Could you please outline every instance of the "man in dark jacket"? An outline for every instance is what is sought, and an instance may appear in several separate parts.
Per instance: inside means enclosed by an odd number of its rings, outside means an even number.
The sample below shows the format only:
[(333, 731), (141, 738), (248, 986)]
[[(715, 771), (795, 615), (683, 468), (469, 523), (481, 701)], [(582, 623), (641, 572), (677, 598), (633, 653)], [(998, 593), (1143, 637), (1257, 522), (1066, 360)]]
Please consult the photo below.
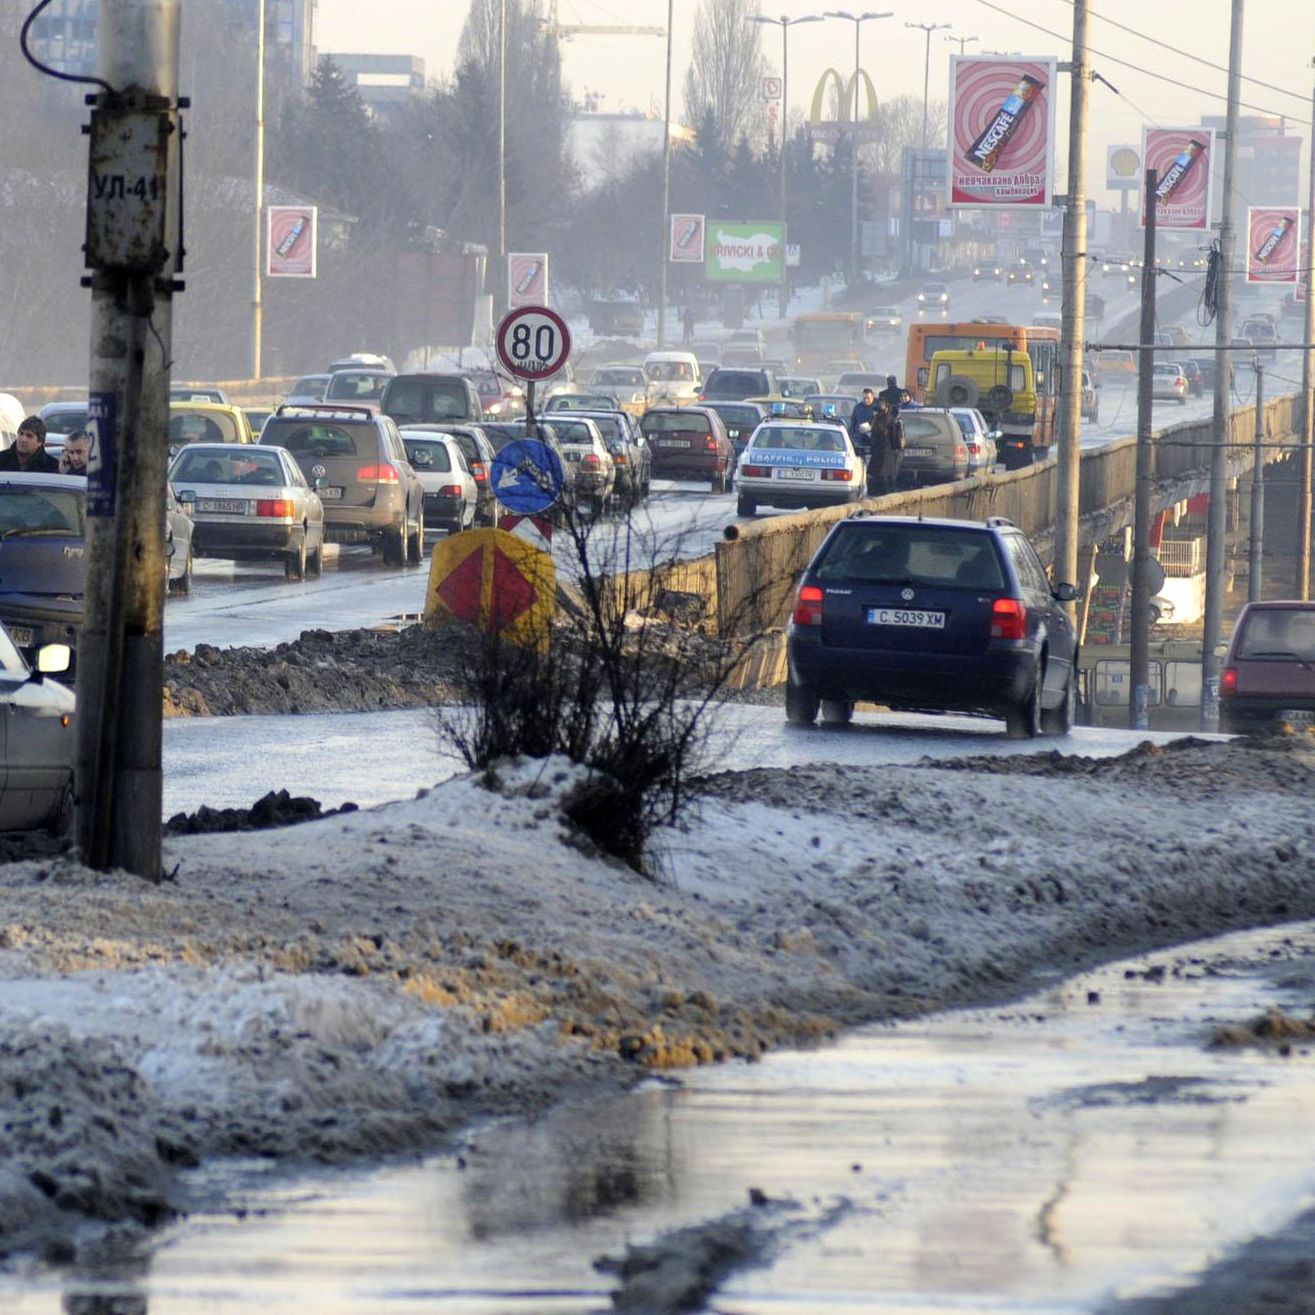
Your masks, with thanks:
[(45, 450), (46, 425), (38, 416), (29, 416), (21, 422), (14, 445), (0, 453), (0, 471), (18, 471), (28, 473), (59, 473), (59, 462)]
[(909, 396), (906, 390), (899, 387), (896, 376), (892, 374), (886, 377), (887, 387), (878, 395), (880, 400), (887, 402), (892, 413), (898, 414), (901, 406), (909, 401)]
[(902, 424), (884, 396), (878, 401), (876, 418), (873, 424), (873, 442), (867, 470), (867, 491), (870, 497), (896, 491), (903, 441)]
[(873, 441), (873, 432), (877, 415), (877, 407), (873, 390), (866, 387), (862, 393), (860, 401), (854, 405), (849, 424), (851, 437), (857, 450), (865, 451), (871, 448)]

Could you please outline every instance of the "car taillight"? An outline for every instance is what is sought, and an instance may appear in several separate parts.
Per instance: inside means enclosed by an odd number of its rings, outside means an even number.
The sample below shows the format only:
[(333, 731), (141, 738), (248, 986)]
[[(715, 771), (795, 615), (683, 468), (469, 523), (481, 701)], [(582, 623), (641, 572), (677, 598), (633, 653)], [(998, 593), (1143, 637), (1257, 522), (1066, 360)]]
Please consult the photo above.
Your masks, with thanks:
[(400, 484), (400, 475), (395, 467), (387, 463), (363, 467), (356, 472), (356, 481), (361, 482), (374, 482), (388, 484)]
[(256, 515), (262, 517), (289, 518), (295, 515), (295, 510), (293, 500), (259, 500), (256, 504)]
[(745, 477), (770, 478), (772, 468), (753, 465), (744, 465), (741, 472)]
[(1221, 695), (1231, 695), (1236, 693), (1238, 682), (1238, 670), (1234, 667), (1227, 667), (1222, 671), (1220, 689)]
[(991, 637), (1008, 640), (1020, 640), (1026, 637), (1026, 607), (1021, 601), (1011, 598), (998, 598), (993, 601), (991, 624)]
[(443, 486), (438, 490), (439, 496), (452, 497), (460, 497), (462, 493), (462, 487), (459, 485), (452, 484)]
[(962, 445), (956, 445), (955, 456), (956, 460), (967, 458), (967, 449)]
[(712, 451), (716, 451), (718, 447), (716, 438), (710, 433), (706, 435), (704, 440), (706, 449)]
[(624, 452), (612, 452), (612, 458), (615, 465), (620, 465), (627, 464), (627, 458)]
[(824, 594), (820, 587), (809, 585), (802, 585), (799, 590), (793, 615), (793, 620), (796, 625), (806, 626), (821, 625)]
[(589, 453), (582, 458), (580, 464), (581, 468), (585, 470), (598, 470), (600, 467), (600, 461), (597, 455), (593, 453)]
[(853, 477), (852, 472), (848, 470), (833, 469), (823, 469), (821, 473), (821, 479), (824, 481), (830, 481), (851, 482)]

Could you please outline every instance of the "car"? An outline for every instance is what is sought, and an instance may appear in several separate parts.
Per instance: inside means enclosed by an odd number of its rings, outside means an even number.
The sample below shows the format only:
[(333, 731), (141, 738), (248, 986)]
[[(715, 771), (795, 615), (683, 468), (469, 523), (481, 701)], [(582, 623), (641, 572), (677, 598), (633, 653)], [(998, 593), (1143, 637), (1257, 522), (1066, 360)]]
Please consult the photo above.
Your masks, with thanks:
[(969, 470), (969, 451), (962, 429), (949, 408), (902, 408), (900, 415), (904, 441), (898, 474), (898, 486), (905, 487), (952, 482), (966, 478)]
[(649, 409), (640, 424), (651, 450), (653, 475), (659, 478), (695, 480), (708, 480), (714, 493), (726, 493), (735, 469), (735, 450), (721, 416), (708, 406), (692, 407), (662, 407)]
[(76, 740), (75, 695), (65, 684), (47, 677), (62, 675), (71, 669), (72, 653), (67, 644), (51, 643), (39, 647), (29, 664), (5, 628), (0, 625), (0, 703), (4, 708), (5, 737), (0, 742), (0, 831), (23, 831), (43, 829), (60, 836), (71, 830), (73, 816), (72, 794)]
[(190, 594), (193, 572), (193, 521), (178, 501), (171, 485), (166, 482), (166, 587), (168, 592), (178, 594)]
[(1080, 415), (1082, 419), (1089, 419), (1094, 423), (1098, 423), (1099, 415), (1099, 394), (1094, 379), (1090, 370), (1084, 368), (1081, 373), (1081, 390)]
[(721, 364), (730, 367), (752, 367), (760, 365), (768, 369), (768, 363), (761, 349), (746, 345), (728, 345), (722, 353)]
[(47, 644), (65, 644), (75, 656), (84, 615), (87, 480), (80, 476), (0, 472), (0, 617), (11, 639), (29, 662), (35, 661), (38, 651)]
[(811, 406), (801, 398), (787, 398), (783, 396), (774, 397), (756, 397), (745, 399), (749, 403), (762, 407), (769, 417), (776, 418), (808, 420), (813, 418)]
[(266, 406), (259, 407), (242, 407), (252, 431), (253, 435), (258, 436), (263, 424), (273, 412), (273, 408)]
[(464, 374), (435, 372), (429, 373), (399, 374), (388, 380), (380, 400), (380, 409), (400, 426), (448, 422), (476, 424), (484, 417), (484, 406), (474, 382)]
[(86, 429), (89, 412), (89, 402), (85, 400), (46, 403), (37, 414), (46, 426), (47, 436), (46, 444), (49, 451), (51, 447), (53, 439), (57, 437), (61, 439), (71, 433)]
[(898, 333), (903, 325), (903, 316), (898, 306), (892, 305), (874, 307), (865, 317), (867, 331), (874, 334), (879, 333)]
[(1187, 380), (1182, 367), (1175, 362), (1162, 362), (1154, 364), (1152, 380), (1152, 400), (1175, 400), (1181, 405), (1185, 404), (1187, 393)]
[(1181, 325), (1171, 324), (1158, 331), (1165, 334), (1170, 345), (1181, 348), (1187, 348), (1191, 346), (1191, 338), (1186, 328)]
[(793, 421), (768, 418), (756, 428), (736, 467), (737, 514), (746, 518), (756, 515), (759, 506), (804, 509), (850, 504), (866, 495), (866, 464), (853, 445), (846, 425), (836, 422)]
[(723, 343), (707, 340), (696, 340), (688, 343), (688, 350), (694, 354), (701, 362), (708, 361), (714, 365), (720, 362), (723, 348)]
[[(476, 527), (494, 527), (498, 518), (498, 506), (492, 478), (492, 465), (497, 449), (482, 425), (421, 424), (404, 427), (403, 434), (442, 433), (453, 437), (463, 452), (477, 491), (475, 522)], [(516, 426), (520, 431), (517, 437), (524, 437), (524, 421)]]
[(980, 411), (973, 408), (950, 408), (950, 413), (958, 423), (968, 451), (968, 474), (988, 473), (993, 471), (998, 459), (997, 448), (997, 433), (990, 428)]
[(332, 362), (327, 369), (327, 373), (332, 374), (340, 370), (361, 368), (382, 370), (393, 374), (397, 373), (396, 367), (391, 358), (384, 354), (367, 352), (357, 352)]
[(170, 405), (170, 417), (168, 429), (169, 451), (171, 459), (181, 447), (195, 442), (247, 444), (255, 442), (255, 438), (249, 419), (241, 408), (232, 405), (207, 402), (173, 401)]
[(523, 388), (509, 382), (492, 370), (472, 370), (466, 372), (475, 387), (481, 403), (484, 418), (503, 418), (523, 415), (525, 405)]
[(1001, 516), (983, 522), (855, 514), (833, 525), (801, 576), (787, 633), (786, 718), (793, 726), (811, 726), (820, 712), (825, 724), (847, 724), (860, 701), (918, 713), (969, 713), (1003, 718), (1011, 738), (1066, 734), (1072, 725), (1077, 686), (1078, 644), (1064, 605), (1078, 596), (1072, 583), (1050, 584), (1043, 565), (1026, 537)]
[(1133, 268), (1130, 258), (1124, 256), (1110, 255), (1101, 260), (1101, 268), (1103, 275), (1117, 277), (1127, 275)]
[(1102, 381), (1130, 381), (1135, 379), (1138, 373), (1137, 356), (1130, 350), (1104, 350), (1099, 357), (1099, 368)]
[[(1214, 354), (1189, 358), (1199, 371), (1201, 379), (1202, 392), (1209, 391), (1213, 392), (1217, 370), (1217, 361)], [(1236, 382), (1236, 368), (1230, 360), (1230, 385)]]
[(1247, 604), (1239, 616), (1222, 666), (1220, 686), (1220, 729), (1243, 734), (1277, 722), (1308, 726), (1315, 723), (1315, 603), (1308, 601), (1280, 600)]
[(749, 397), (780, 394), (774, 373), (764, 368), (735, 368), (718, 366), (704, 381), (699, 401), (742, 401)]
[(704, 408), (717, 414), (723, 422), (737, 461), (753, 432), (761, 421), (766, 418), (767, 410), (763, 405), (747, 402), (711, 402), (703, 404)]
[(611, 366), (597, 368), (589, 378), (588, 387), (591, 393), (608, 396), (616, 407), (632, 410), (641, 415), (647, 404), (647, 380), (641, 366)]
[(643, 369), (646, 380), (646, 393), (647, 405), (692, 401), (697, 397), (703, 384), (697, 359), (690, 351), (663, 350), (649, 353), (644, 360)]
[(1260, 354), (1271, 357), (1276, 355), (1276, 348), (1279, 338), (1273, 320), (1268, 316), (1252, 316), (1244, 321), (1240, 332)]
[(740, 328), (732, 332), (725, 346), (754, 348), (758, 350), (760, 354), (764, 353), (766, 346), (764, 334), (760, 328)]
[(282, 448), (289, 452), (323, 503), (324, 537), (328, 543), (365, 544), (381, 549), (385, 564), (397, 567), (421, 562), (423, 555), (424, 527), (423, 486), (407, 458), (397, 426), (390, 417), (373, 413), (368, 407), (297, 407), (280, 406), (262, 430), (260, 445)]
[(332, 376), (327, 373), (304, 375), (296, 381), (284, 399), (285, 404), (296, 405), (314, 404), (322, 401)]
[(592, 410), (597, 409), (612, 410), (612, 399), (605, 394), (585, 393), (560, 393), (550, 398), (543, 409), (544, 415), (561, 411)]
[(180, 383), (182, 384), (171, 384), (169, 391), (170, 401), (206, 402), (226, 405), (230, 402), (225, 390), (215, 385)]
[(921, 287), (917, 294), (917, 301), (920, 310), (934, 309), (939, 310), (949, 309), (950, 301), (950, 293), (947, 285), (940, 282), (928, 282)]
[(596, 425), (611, 456), (616, 474), (614, 494), (624, 508), (633, 509), (648, 497), (651, 491), (652, 467), (652, 454), (639, 423), (633, 415), (620, 410), (610, 408), (601, 410), (584, 410), (553, 414), (553, 422), (579, 416), (591, 420)]
[(1204, 396), (1204, 378), (1200, 367), (1195, 358), (1188, 358), (1179, 361), (1187, 380), (1189, 396), (1196, 397)]
[(453, 436), (439, 432), (401, 430), (401, 435), (407, 455), (421, 482), (424, 492), (425, 521), (427, 530), (443, 530), (452, 535), (474, 526), (477, 508), (478, 490), (461, 447)]
[(350, 368), (336, 371), (332, 375), (324, 395), (324, 403), (344, 403), (355, 406), (368, 405), (376, 408), (380, 406), (385, 388), (394, 375), (380, 369)]
[(790, 399), (802, 399), (807, 393), (818, 393), (822, 391), (822, 383), (820, 379), (815, 377), (782, 375), (777, 375), (777, 386), (781, 396)]
[(1035, 281), (1035, 271), (1024, 261), (1007, 269), (1006, 278), (1006, 287), (1013, 287), (1032, 286)]
[(193, 444), (182, 448), (169, 468), (169, 480), (193, 524), (192, 551), (195, 555), (242, 561), (271, 559), (281, 561), (287, 578), (295, 581), (322, 574), (326, 514), (320, 497), (290, 452), (268, 444), (252, 447), (223, 444)]
[(573, 469), (574, 506), (588, 505), (595, 520), (604, 516), (612, 506), (616, 487), (616, 468), (598, 426), (589, 419), (559, 415), (552, 422), (554, 433), (566, 460)]
[(864, 370), (845, 371), (837, 378), (834, 391), (840, 393), (852, 393), (856, 397), (860, 396), (865, 389), (871, 389), (878, 394), (887, 386), (885, 374)]
[(1003, 273), (1000, 265), (993, 262), (975, 267), (973, 271), (974, 281), (998, 281)]

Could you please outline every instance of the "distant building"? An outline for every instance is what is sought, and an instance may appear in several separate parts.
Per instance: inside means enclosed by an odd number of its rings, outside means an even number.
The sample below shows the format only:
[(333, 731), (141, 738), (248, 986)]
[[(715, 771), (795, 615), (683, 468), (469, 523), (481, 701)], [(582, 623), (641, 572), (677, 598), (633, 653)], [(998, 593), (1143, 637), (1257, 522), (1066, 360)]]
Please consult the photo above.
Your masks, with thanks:
[(422, 97), (430, 90), (423, 58), (409, 55), (331, 53), (322, 56), (337, 66), (356, 89), (372, 114), (384, 118), (413, 99)]
[[(1297, 205), (1303, 202), (1300, 177), (1304, 154), (1302, 137), (1290, 130), (1294, 125), (1286, 117), (1251, 115), (1239, 117), (1237, 149), (1235, 155), (1235, 188), (1241, 205)], [(1223, 134), (1226, 122), (1225, 116), (1202, 116), (1201, 125)], [(1222, 195), (1222, 141), (1216, 166), (1219, 171), (1217, 189)]]
[[(587, 190), (594, 188), (628, 171), (637, 160), (648, 154), (660, 154), (663, 148), (663, 119), (637, 113), (584, 112), (573, 114), (568, 121), (568, 148)], [(694, 132), (674, 122), (671, 126), (672, 146), (693, 145)]]

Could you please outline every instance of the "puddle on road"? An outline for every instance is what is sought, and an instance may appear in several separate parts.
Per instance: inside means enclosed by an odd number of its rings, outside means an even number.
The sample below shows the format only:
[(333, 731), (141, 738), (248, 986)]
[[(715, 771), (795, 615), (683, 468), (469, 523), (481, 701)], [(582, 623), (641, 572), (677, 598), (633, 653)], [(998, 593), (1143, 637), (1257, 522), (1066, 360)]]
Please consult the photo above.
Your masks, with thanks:
[[(1214, 1024), (1246, 1020), (1276, 1003), (1304, 1016), (1315, 999), (1315, 924), (1231, 937), (1082, 976), (1006, 1009), (954, 1014), (858, 1033), (825, 1050), (775, 1054), (759, 1064), (696, 1071), (618, 1098), (570, 1108), (532, 1122), (485, 1127), (456, 1159), (257, 1187), (232, 1166), (206, 1172), (202, 1184), (246, 1187), (246, 1217), (199, 1214), (172, 1232), (139, 1274), (0, 1283), (0, 1304), (13, 1315), (91, 1312), (174, 1315), (258, 1312), (281, 1315), (581, 1315), (609, 1310), (610, 1281), (591, 1267), (594, 1257), (745, 1205), (750, 1187), (815, 1208), (846, 1198), (858, 1208), (832, 1228), (731, 1279), (716, 1308), (739, 1315), (833, 1315), (1091, 1311), (1111, 1295), (1148, 1292), (1186, 1277), (1247, 1237), (1274, 1229), (1308, 1204), (1315, 1179), (1315, 1053), (1206, 1049)], [(1163, 978), (1124, 974), (1164, 964)]]

